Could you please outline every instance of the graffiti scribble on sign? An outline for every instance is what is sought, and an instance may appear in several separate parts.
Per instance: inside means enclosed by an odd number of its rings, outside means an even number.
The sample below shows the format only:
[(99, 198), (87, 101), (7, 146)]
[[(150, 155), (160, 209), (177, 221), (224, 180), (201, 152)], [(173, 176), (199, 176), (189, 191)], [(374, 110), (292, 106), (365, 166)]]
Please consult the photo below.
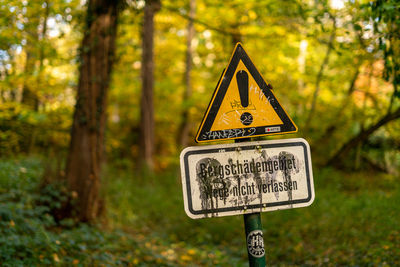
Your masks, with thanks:
[[(299, 159), (289, 152), (282, 152), (269, 158), (264, 150), (259, 157), (248, 160), (234, 160), (230, 157), (227, 161), (227, 164), (222, 164), (217, 159), (211, 158), (204, 158), (198, 161), (196, 165), (196, 179), (200, 193), (201, 205), (203, 210), (214, 210), (221, 206), (244, 206), (248, 205), (257, 199), (263, 204), (263, 194), (273, 194), (278, 201), (280, 194), (287, 194), (289, 200), (292, 200), (292, 191), (298, 189), (297, 181), (292, 179), (292, 175), (300, 171), (300, 164)], [(283, 180), (278, 180), (276, 175), (281, 174)]]

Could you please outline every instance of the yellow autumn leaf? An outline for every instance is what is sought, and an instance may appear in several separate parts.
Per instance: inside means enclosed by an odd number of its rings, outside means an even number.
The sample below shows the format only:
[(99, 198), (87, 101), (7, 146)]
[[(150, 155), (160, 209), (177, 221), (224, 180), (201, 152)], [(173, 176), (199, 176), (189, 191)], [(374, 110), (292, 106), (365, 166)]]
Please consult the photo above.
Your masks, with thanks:
[(192, 260), (192, 257), (188, 255), (184, 254), (180, 256), (180, 259), (183, 261), (188, 261)]
[(296, 252), (299, 252), (303, 250), (303, 245), (301, 242), (297, 244), (294, 248)]
[(13, 220), (10, 221), (10, 226), (13, 227), (15, 226), (15, 224)]
[(55, 252), (53, 255), (53, 258), (55, 262), (59, 262), (60, 261), (58, 256)]

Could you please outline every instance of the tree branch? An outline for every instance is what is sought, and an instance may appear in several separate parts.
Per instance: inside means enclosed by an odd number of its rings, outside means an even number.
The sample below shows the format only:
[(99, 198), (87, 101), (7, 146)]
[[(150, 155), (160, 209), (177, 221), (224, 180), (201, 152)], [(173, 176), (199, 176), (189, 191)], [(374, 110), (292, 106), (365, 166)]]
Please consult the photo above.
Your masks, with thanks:
[(368, 139), (368, 137), (381, 127), (388, 123), (392, 121), (400, 118), (400, 107), (395, 112), (384, 115), (381, 119), (374, 124), (369, 127), (369, 128), (362, 130), (359, 134), (352, 138), (341, 147), (327, 162), (326, 165), (340, 166), (342, 158), (352, 149), (356, 147), (360, 142), (363, 142)]

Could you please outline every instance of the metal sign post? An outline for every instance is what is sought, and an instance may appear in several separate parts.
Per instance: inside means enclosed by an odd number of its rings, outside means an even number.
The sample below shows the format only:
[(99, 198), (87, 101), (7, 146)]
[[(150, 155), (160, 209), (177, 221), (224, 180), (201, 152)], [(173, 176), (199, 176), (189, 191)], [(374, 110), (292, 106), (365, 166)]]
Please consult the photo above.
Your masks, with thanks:
[[(262, 229), (261, 216), (259, 212), (255, 212), (257, 213), (244, 214), (244, 222), (246, 241), (248, 255), (249, 267), (262, 267), (266, 266), (265, 251), (263, 235)], [(250, 141), (250, 137), (245, 139), (236, 139), (235, 143), (247, 142)]]
[(180, 154), (182, 185), (185, 212), (190, 218), (195, 219), (235, 215), (243, 215), (249, 263), (250, 267), (266, 265), (265, 252), (260, 212), (303, 207), (310, 206), (314, 199), (314, 188), (311, 161), (310, 148), (306, 140), (300, 138), (250, 142), (251, 137), (297, 132), (297, 127), (276, 98), (271, 85), (266, 82), (258, 71), (240, 43), (237, 43), (229, 64), (218, 83), (194, 141), (201, 142), (228, 140), (235, 140), (235, 144), (225, 144), (189, 147), (185, 148)]
[(237, 215), (244, 215), (247, 248), (249, 257), (250, 266), (262, 266), (265, 262), (265, 253), (260, 216), (260, 212), (297, 208), (311, 205), (314, 199), (314, 190), (311, 164), (310, 149), (306, 140), (299, 138), (287, 139), (247, 142), (238, 142), (231, 144), (227, 144), (187, 147), (181, 153), (181, 165), (182, 183), (185, 211), (189, 217), (195, 219)]
[(260, 213), (253, 213), (251, 214), (244, 214), (244, 221), (246, 237), (246, 241), (248, 254), (249, 266), (252, 267), (262, 267), (266, 266), (265, 252), (263, 236)]

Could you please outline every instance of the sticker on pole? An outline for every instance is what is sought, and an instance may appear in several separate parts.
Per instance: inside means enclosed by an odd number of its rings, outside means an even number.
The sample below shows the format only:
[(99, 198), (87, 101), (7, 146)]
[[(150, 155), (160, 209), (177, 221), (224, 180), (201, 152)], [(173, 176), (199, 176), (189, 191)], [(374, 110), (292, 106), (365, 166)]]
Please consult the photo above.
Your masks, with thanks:
[(297, 127), (280, 104), (274, 94), (271, 85), (267, 84), (239, 42), (235, 48), (228, 66), (225, 70), (216, 88), (195, 139), (197, 142), (245, 138), (258, 136), (296, 132)]
[(263, 234), (261, 230), (254, 230), (247, 235), (247, 245), (249, 254), (254, 257), (259, 258), (264, 257), (265, 255), (265, 251), (263, 238)]
[(314, 190), (310, 150), (308, 143), (304, 139), (297, 138), (293, 139), (287, 139), (195, 147), (189, 147), (183, 150), (180, 156), (184, 204), (187, 215), (193, 219), (211, 217), (216, 217), (303, 207), (311, 205), (314, 199)]

